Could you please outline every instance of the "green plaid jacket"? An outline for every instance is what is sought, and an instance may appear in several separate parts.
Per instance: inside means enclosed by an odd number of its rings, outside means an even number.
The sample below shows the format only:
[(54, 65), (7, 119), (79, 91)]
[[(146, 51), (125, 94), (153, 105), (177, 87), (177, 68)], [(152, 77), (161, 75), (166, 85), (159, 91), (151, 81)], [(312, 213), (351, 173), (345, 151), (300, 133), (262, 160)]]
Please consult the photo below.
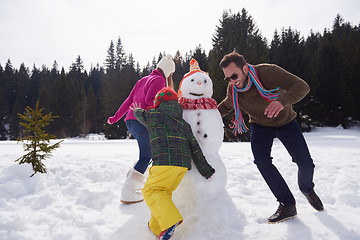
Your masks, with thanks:
[(147, 111), (138, 107), (134, 111), (134, 116), (148, 129), (151, 147), (153, 164), (155, 166), (176, 166), (185, 167), (191, 170), (191, 159), (193, 159), (195, 165), (199, 171), (205, 178), (209, 178), (215, 171), (208, 163), (205, 158), (197, 141), (193, 135), (190, 125), (182, 119), (183, 110), (180, 104), (175, 100), (162, 102), (157, 109), (150, 109)]

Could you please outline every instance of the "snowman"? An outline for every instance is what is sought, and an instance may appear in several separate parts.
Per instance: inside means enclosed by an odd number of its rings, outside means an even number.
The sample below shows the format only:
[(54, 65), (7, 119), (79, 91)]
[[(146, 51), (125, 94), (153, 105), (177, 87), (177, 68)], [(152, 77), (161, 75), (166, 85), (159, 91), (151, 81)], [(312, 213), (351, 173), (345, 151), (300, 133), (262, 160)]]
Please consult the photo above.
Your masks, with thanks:
[[(218, 152), (222, 144), (224, 133), (223, 122), (220, 114), (218, 110), (216, 101), (212, 98), (213, 90), (213, 84), (211, 79), (206, 72), (203, 72), (199, 67), (198, 63), (194, 58), (190, 62), (190, 69), (189, 73), (185, 74), (179, 86), (179, 102), (183, 108), (183, 117), (186, 122), (190, 124), (193, 133), (199, 144), (208, 163), (215, 169), (216, 173), (211, 180), (213, 183), (211, 189), (214, 194), (224, 189), (226, 184), (226, 170)], [(195, 170), (188, 174), (192, 181), (196, 181), (199, 191), (210, 191), (205, 188), (209, 185), (205, 179), (201, 179), (201, 177), (197, 177), (196, 168), (191, 169)], [(201, 186), (202, 183), (206, 185)]]
[[(183, 216), (184, 221), (177, 231), (183, 231), (182, 235), (188, 234), (185, 239), (196, 239), (197, 234), (204, 238), (204, 233), (208, 233), (211, 239), (219, 228), (208, 229), (210, 226), (218, 224), (223, 225), (231, 214), (237, 211), (230, 208), (233, 204), (225, 189), (227, 179), (225, 166), (218, 152), (222, 144), (224, 132), (222, 119), (217, 107), (216, 101), (211, 98), (213, 93), (213, 84), (211, 79), (208, 74), (200, 69), (197, 61), (193, 58), (190, 62), (190, 72), (185, 74), (179, 86), (179, 102), (183, 108), (183, 119), (190, 124), (193, 133), (199, 144), (208, 163), (215, 169), (215, 173), (209, 180), (202, 177), (193, 164), (192, 169), (187, 172), (179, 186), (173, 194), (173, 201)], [(225, 208), (223, 204), (227, 205)]]

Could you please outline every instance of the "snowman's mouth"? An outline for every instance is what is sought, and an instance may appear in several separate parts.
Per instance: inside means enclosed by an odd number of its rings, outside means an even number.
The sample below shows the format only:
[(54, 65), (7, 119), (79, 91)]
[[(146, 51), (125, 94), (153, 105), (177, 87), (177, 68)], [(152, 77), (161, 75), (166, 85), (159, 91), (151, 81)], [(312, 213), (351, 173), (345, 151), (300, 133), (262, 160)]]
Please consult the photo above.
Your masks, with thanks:
[(203, 94), (191, 93), (190, 92), (191, 95), (198, 96), (203, 96)]

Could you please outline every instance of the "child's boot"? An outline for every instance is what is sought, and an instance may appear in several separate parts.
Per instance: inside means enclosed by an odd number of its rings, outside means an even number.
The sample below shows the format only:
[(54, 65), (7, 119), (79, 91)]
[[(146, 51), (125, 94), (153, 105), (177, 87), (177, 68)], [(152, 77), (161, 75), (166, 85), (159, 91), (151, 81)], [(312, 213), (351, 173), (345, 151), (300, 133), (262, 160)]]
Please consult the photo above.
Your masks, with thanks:
[(181, 221), (177, 223), (166, 230), (162, 231), (158, 237), (159, 237), (159, 240), (166, 240), (170, 239), (173, 235), (176, 227), (180, 224)]
[(127, 176), (122, 189), (121, 195), (121, 199), (120, 201), (124, 203), (134, 203), (139, 202), (144, 200), (143, 197), (141, 190), (143, 188), (145, 180), (145, 176), (133, 168), (127, 173)]

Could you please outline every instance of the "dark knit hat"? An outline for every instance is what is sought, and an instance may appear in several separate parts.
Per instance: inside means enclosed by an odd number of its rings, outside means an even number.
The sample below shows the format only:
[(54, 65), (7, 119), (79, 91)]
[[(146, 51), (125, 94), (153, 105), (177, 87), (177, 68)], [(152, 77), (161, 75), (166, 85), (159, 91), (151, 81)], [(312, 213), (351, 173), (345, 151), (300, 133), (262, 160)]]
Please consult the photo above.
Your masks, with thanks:
[(177, 100), (178, 98), (178, 96), (176, 92), (170, 87), (165, 87), (159, 91), (156, 95), (154, 101), (154, 108), (157, 108), (161, 103), (166, 101)]

